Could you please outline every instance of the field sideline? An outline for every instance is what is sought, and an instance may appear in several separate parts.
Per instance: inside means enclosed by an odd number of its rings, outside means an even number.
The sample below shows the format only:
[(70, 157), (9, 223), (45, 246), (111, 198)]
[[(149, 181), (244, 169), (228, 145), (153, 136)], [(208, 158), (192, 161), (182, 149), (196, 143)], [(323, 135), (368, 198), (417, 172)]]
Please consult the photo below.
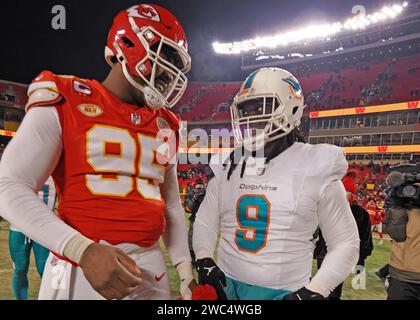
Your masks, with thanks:
[[(386, 299), (386, 294), (383, 282), (378, 279), (374, 273), (380, 268), (388, 262), (390, 251), (390, 241), (385, 239), (383, 245), (378, 245), (378, 240), (374, 238), (374, 244), (375, 248), (373, 252), (372, 256), (368, 257), (366, 265), (366, 276), (364, 279), (356, 278), (352, 275), (346, 280), (343, 291), (343, 299), (348, 300), (382, 300)], [(0, 300), (14, 300), (11, 287), (12, 267), (12, 262), (9, 255), (8, 242), (8, 224), (4, 221), (0, 223)], [(40, 281), (32, 258), (29, 274), (29, 284), (30, 282), (29, 293), (30, 299), (36, 299)], [(165, 252), (169, 273), (173, 298), (177, 297), (178, 285), (179, 281), (175, 270), (170, 264), (168, 255)], [(361, 289), (352, 289), (352, 282), (359, 286)], [(365, 282), (365, 289), (363, 288)]]

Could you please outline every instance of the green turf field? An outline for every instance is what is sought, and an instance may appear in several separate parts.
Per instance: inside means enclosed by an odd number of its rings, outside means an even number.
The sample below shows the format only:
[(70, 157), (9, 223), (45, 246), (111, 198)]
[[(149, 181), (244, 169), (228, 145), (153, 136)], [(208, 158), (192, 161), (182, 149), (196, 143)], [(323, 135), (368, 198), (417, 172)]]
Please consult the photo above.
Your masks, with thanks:
[[(343, 289), (343, 299), (354, 300), (382, 300), (386, 299), (386, 294), (383, 282), (378, 279), (374, 273), (380, 268), (387, 263), (390, 251), (390, 240), (384, 240), (384, 245), (378, 245), (378, 240), (374, 239), (375, 248), (372, 255), (367, 259), (366, 268), (366, 277), (363, 279), (355, 278), (353, 274), (347, 279)], [(0, 300), (7, 300), (14, 299), (11, 288), (12, 266), (12, 262), (9, 255), (8, 246), (8, 225), (4, 221), (0, 223)], [(30, 299), (36, 299), (40, 281), (32, 259), (31, 266), (29, 271), (30, 293)], [(170, 280), (173, 297), (177, 296), (178, 284), (179, 281), (175, 269), (170, 266), (168, 254), (164, 253), (168, 263)], [(353, 289), (352, 282), (356, 284), (356, 288)], [(356, 289), (358, 285), (360, 289)]]

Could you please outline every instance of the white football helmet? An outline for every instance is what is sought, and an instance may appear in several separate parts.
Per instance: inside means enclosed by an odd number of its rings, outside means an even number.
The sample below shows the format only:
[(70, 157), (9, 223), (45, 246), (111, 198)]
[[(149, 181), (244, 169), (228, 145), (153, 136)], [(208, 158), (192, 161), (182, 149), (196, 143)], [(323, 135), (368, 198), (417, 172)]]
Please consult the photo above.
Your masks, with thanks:
[(304, 108), (304, 98), (301, 86), (298, 81), (291, 73), (279, 68), (262, 68), (249, 75), (241, 87), (234, 99), (231, 109), (232, 124), (234, 135), (238, 143), (242, 144), (247, 149), (255, 150), (258, 148), (263, 147), (266, 143), (287, 135), (295, 128), (299, 126)]

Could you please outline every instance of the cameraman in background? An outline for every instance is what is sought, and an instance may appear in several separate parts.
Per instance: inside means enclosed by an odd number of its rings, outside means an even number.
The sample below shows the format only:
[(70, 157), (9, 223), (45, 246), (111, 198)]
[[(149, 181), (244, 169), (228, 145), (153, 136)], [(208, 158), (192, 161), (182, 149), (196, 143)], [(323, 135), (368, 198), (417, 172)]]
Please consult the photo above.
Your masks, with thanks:
[(385, 223), (388, 233), (393, 240), (389, 270), (389, 277), (388, 300), (420, 300), (420, 202), (419, 198), (420, 192), (420, 164), (414, 165), (407, 164), (391, 168), (391, 172), (387, 179), (387, 183), (390, 188), (387, 191), (388, 205)]

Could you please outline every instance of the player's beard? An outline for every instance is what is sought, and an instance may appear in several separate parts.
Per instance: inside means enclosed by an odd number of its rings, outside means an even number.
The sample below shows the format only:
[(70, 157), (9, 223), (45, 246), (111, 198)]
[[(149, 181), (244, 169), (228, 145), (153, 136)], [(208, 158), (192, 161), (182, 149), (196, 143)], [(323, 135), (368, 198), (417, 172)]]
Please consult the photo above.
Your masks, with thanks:
[(245, 148), (251, 151), (255, 151), (260, 149), (264, 147), (266, 138), (265, 131), (268, 122), (260, 122), (256, 123), (252, 123), (248, 125), (245, 124), (240, 126), (241, 132), (242, 132), (243, 142)]
[(146, 104), (145, 100), (144, 95), (141, 91), (136, 89), (137, 88), (132, 87), (133, 91), (132, 89), (131, 95), (133, 100), (138, 107), (142, 107), (146, 106)]

